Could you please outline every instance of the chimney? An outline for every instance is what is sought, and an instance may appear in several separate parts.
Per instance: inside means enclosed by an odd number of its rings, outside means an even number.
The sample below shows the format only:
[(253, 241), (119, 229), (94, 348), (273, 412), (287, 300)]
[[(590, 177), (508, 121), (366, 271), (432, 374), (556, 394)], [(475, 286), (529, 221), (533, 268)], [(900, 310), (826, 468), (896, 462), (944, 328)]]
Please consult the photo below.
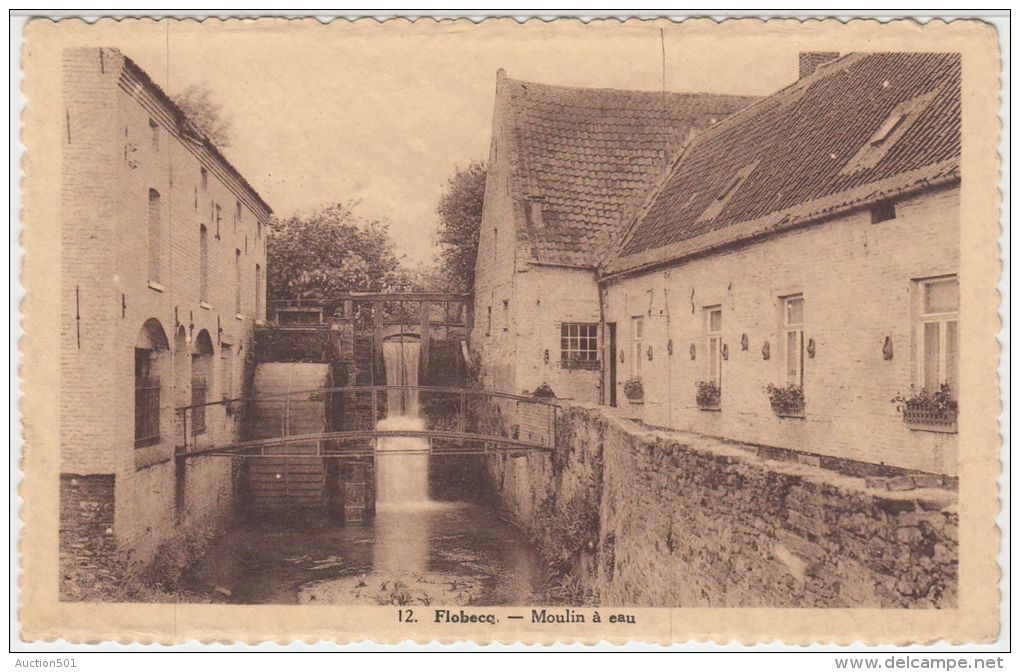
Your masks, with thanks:
[(839, 57), (840, 52), (799, 52), (799, 79), (803, 79), (811, 75), (822, 65)]

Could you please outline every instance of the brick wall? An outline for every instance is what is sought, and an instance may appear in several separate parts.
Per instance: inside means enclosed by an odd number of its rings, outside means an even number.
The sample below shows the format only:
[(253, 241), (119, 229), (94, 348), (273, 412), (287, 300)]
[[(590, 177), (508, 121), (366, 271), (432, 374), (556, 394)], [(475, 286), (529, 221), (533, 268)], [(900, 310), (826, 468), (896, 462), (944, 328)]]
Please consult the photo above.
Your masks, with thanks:
[[(912, 279), (957, 273), (959, 258), (959, 190), (954, 188), (934, 191), (896, 203), (897, 218), (872, 225), (868, 210), (641, 276), (609, 283), (606, 289), (606, 321), (618, 324), (618, 344), (625, 361), (618, 364), (618, 399), (626, 407), (622, 385), (631, 372), (631, 317), (644, 316), (644, 347), (652, 346), (652, 361), (643, 361), (644, 404), (629, 411), (651, 424), (869, 462), (945, 474), (957, 473), (957, 435), (908, 429), (890, 399), (915, 383), (911, 313)], [(805, 302), (805, 341), (814, 340), (817, 354), (804, 360), (805, 418), (781, 419), (772, 412), (764, 385), (784, 383), (782, 350), (779, 338), (779, 296), (802, 291)], [(703, 308), (716, 305), (723, 307), (722, 331), (729, 357), (722, 365), (722, 403), (720, 412), (701, 411), (695, 403), (696, 382), (708, 379)], [(886, 336), (892, 341), (893, 357), (887, 360), (882, 354)], [(770, 346), (770, 359), (762, 357), (765, 343)], [(746, 333), (747, 350), (741, 346)]]
[[(252, 193), (239, 189), (237, 178), (200, 143), (180, 136), (172, 114), (151, 87), (140, 80), (117, 51), (75, 48), (63, 54), (65, 129), (64, 133), (61, 247), (62, 252), (61, 445), (62, 473), (116, 476), (115, 540), (132, 561), (146, 563), (160, 542), (220, 518), (230, 507), (231, 466), (209, 457), (190, 462), (185, 473), (187, 512), (176, 512), (176, 469), (171, 456), (179, 439), (173, 407), (190, 403), (191, 350), (204, 329), (214, 345), (207, 399), (241, 395), (251, 352), (254, 320), (265, 315), (264, 281), (256, 298), (256, 264), (265, 272), (265, 239), (268, 232), (268, 212), (255, 208)], [(159, 322), (170, 348), (157, 366), (162, 384), (161, 443), (140, 450), (134, 447), (134, 347), (141, 328), (150, 318)], [(150, 283), (148, 221), (150, 188), (160, 193), (160, 278)], [(219, 406), (208, 410), (209, 441), (235, 437), (238, 423)], [(199, 225), (208, 228), (208, 293), (203, 302), (199, 294)], [(235, 310), (235, 250), (240, 250), (240, 311)], [(225, 381), (221, 350), (230, 344), (232, 381)], [(217, 234), (215, 203), (221, 207)], [(238, 202), (242, 213), (235, 226)]]
[(688, 434), (649, 431), (596, 406), (563, 408), (557, 428), (556, 453), (491, 456), (486, 468), (494, 490), (509, 515), (544, 546), (543, 551), (554, 557), (563, 551), (543, 530), (571, 528), (549, 517), (568, 519), (574, 510), (597, 509), (598, 521), (589, 543), (574, 551), (574, 569), (602, 605), (700, 607), (840, 607), (951, 608), (957, 604), (957, 494), (918, 476), (901, 487), (926, 486), (891, 492), (883, 481), (857, 478), (802, 463), (761, 458), (755, 449)]

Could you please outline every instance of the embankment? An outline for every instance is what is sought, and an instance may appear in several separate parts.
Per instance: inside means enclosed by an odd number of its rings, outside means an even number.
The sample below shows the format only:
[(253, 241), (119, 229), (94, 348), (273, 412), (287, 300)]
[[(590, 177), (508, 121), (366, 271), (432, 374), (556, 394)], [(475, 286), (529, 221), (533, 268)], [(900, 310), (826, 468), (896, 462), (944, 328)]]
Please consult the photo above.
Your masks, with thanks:
[(559, 586), (568, 599), (605, 605), (701, 607), (871, 607), (948, 608), (956, 606), (958, 565), (956, 491), (934, 476), (905, 474), (889, 478), (862, 478), (817, 466), (811, 458), (768, 459), (763, 450), (691, 434), (651, 430), (596, 407), (573, 405), (562, 408), (556, 422), (556, 450), (553, 454), (527, 453), (494, 455), (488, 459), (486, 474), (499, 505), (514, 522), (533, 538), (552, 568), (560, 574)]

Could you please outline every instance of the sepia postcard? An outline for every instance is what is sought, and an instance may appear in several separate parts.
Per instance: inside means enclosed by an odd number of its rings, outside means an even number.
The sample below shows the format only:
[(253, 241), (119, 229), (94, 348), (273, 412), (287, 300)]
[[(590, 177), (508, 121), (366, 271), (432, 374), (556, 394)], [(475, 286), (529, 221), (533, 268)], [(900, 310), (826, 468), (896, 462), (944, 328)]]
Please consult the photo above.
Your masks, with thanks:
[(1000, 637), (999, 416), (1000, 55), (996, 28), (979, 20), (540, 20), (78, 19), (28, 21), (22, 52), (22, 358), (19, 625), (23, 641), (180, 643), (345, 642), (866, 644), (987, 643)]

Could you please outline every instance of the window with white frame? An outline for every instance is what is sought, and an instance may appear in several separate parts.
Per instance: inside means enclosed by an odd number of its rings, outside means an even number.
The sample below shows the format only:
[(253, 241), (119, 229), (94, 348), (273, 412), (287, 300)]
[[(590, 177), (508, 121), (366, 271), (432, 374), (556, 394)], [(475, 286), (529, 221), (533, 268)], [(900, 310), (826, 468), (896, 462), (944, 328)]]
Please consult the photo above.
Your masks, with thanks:
[(632, 375), (636, 377), (640, 376), (642, 367), (642, 348), (644, 333), (644, 316), (634, 316), (631, 323), (632, 357), (631, 363)]
[(943, 385), (947, 385), (954, 397), (958, 389), (959, 334), (958, 329), (959, 299), (959, 284), (956, 276), (920, 280), (916, 282), (917, 308), (916, 342), (917, 346), (917, 381), (920, 387), (931, 393), (938, 392)]
[(721, 391), (722, 365), (722, 306), (712, 306), (704, 308), (706, 348), (707, 355), (706, 360), (707, 364), (706, 381), (714, 384)]
[(785, 377), (788, 384), (803, 386), (804, 339), (804, 300), (802, 294), (782, 297), (782, 337)]
[(599, 364), (598, 353), (598, 325), (594, 323), (561, 323), (561, 367), (567, 369), (597, 369)]

